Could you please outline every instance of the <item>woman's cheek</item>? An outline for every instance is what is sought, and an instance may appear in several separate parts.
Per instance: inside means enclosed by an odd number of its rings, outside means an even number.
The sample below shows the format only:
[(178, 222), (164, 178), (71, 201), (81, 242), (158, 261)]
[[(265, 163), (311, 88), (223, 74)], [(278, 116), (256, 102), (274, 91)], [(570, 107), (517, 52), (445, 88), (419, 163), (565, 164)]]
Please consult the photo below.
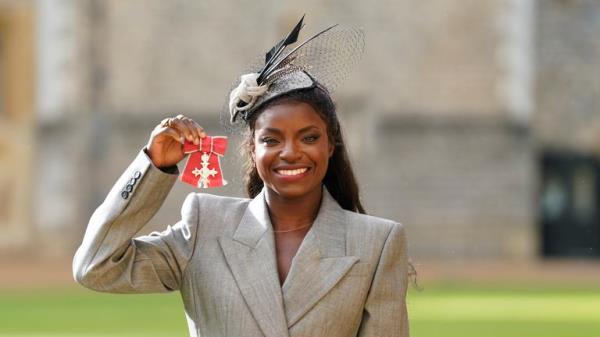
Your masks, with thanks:
[(263, 161), (267, 155), (267, 149), (264, 145), (260, 145), (256, 147), (256, 153), (255, 151), (256, 160), (259, 161)]
[(263, 145), (258, 145), (255, 149), (255, 163), (259, 172), (267, 172), (270, 164), (269, 153), (269, 152), (268, 148)]

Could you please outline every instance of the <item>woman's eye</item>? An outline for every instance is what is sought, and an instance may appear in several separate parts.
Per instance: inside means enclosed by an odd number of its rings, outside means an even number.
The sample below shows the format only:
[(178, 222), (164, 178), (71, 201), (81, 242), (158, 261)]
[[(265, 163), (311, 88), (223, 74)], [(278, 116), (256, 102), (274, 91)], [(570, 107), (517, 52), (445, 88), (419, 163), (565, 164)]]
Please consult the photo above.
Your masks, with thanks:
[(273, 138), (267, 137), (265, 137), (261, 139), (262, 144), (271, 145), (277, 144), (277, 140)]
[(319, 138), (319, 136), (317, 135), (309, 135), (304, 138), (305, 142), (309, 143), (313, 143), (317, 141)]

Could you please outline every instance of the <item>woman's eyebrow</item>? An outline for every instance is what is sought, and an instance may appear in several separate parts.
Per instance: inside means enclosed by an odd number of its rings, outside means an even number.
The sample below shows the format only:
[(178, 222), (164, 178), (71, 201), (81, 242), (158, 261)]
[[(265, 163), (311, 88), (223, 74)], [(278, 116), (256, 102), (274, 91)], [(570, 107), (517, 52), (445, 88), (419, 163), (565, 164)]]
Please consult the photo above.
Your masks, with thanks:
[(282, 133), (282, 131), (280, 129), (268, 127), (266, 127), (260, 130), (261, 131), (267, 133), (283, 134)]
[(320, 130), (319, 129), (317, 126), (313, 125), (309, 125), (309, 126), (303, 128), (298, 131), (298, 133), (303, 133), (308, 131), (312, 129)]
[[(263, 132), (279, 134), (283, 134), (282, 130), (278, 129), (279, 128), (266, 127), (261, 130)], [(303, 133), (308, 131), (312, 129), (320, 130), (317, 126), (313, 125), (309, 125), (297, 131), (296, 133)]]

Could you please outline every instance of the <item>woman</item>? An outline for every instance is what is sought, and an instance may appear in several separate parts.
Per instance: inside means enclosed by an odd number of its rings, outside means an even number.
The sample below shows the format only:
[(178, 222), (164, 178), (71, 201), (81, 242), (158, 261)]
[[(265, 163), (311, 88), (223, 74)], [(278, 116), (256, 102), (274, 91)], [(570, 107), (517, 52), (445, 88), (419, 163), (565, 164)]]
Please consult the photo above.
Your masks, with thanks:
[(201, 193), (191, 193), (183, 204), (181, 221), (162, 232), (134, 238), (135, 233), (157, 212), (179, 174), (175, 165), (184, 158), (182, 138), (198, 145), (206, 135), (201, 126), (191, 119), (182, 115), (167, 119), (155, 128), (146, 147), (124, 173), (91, 219), (83, 241), (74, 258), (74, 276), (79, 283), (94, 290), (119, 293), (162, 292), (176, 290), (181, 292), (191, 336), (328, 336), (408, 336), (408, 324), (405, 300), (408, 268), (405, 234), (401, 225), (392, 221), (365, 215), (358, 196), (358, 190), (347, 155), (334, 105), (326, 88), (301, 68), (273, 78), (267, 75), (262, 82), (258, 71), (252, 82), (241, 85), (231, 94), (230, 111), (233, 121), (240, 115), (248, 135), (246, 145), (250, 157), (246, 182), (249, 199), (222, 197)]

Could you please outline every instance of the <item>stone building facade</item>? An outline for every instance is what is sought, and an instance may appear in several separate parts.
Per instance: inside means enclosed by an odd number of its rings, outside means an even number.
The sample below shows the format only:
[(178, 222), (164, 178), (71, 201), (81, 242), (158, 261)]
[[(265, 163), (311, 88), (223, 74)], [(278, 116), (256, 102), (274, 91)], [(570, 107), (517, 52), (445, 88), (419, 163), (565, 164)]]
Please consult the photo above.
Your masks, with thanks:
[[(33, 212), (22, 218), (33, 234), (18, 247), (40, 247), (56, 254), (70, 254), (80, 242), (87, 220), (124, 168), (147, 141), (151, 128), (166, 116), (183, 113), (196, 119), (212, 134), (223, 133), (217, 120), (230, 87), (247, 61), (270, 47), (303, 13), (307, 13), (305, 32), (314, 32), (332, 22), (362, 27), (366, 33), (366, 51), (361, 63), (335, 95), (368, 212), (403, 222), (408, 230), (411, 254), (416, 258), (466, 259), (472, 258), (535, 259), (540, 255), (541, 238), (538, 220), (539, 156), (549, 144), (569, 144), (574, 150), (596, 148), (598, 112), (595, 108), (599, 52), (589, 37), (597, 28), (599, 5), (591, 1), (480, 0), (452, 1), (308, 1), (301, 4), (262, 0), (237, 4), (217, 1), (103, 0), (38, 0), (27, 7), (35, 14), (37, 69), (30, 125), (35, 125), (36, 144), (29, 152), (36, 162), (24, 162), (35, 178), (29, 194)], [(144, 231), (156, 230), (178, 220), (180, 203), (192, 189), (178, 183), (160, 211)], [(211, 193), (242, 195), (240, 160), (233, 145), (224, 167), (231, 185)], [(560, 126), (574, 104), (587, 119), (571, 126), (586, 130), (579, 140), (571, 140)], [(586, 95), (568, 85), (573, 81), (583, 85)], [(556, 69), (556, 62), (571, 62), (572, 67)], [(581, 62), (562, 59), (576, 52)], [(2, 170), (13, 167), (3, 161)], [(586, 20), (570, 20), (584, 16)]]

